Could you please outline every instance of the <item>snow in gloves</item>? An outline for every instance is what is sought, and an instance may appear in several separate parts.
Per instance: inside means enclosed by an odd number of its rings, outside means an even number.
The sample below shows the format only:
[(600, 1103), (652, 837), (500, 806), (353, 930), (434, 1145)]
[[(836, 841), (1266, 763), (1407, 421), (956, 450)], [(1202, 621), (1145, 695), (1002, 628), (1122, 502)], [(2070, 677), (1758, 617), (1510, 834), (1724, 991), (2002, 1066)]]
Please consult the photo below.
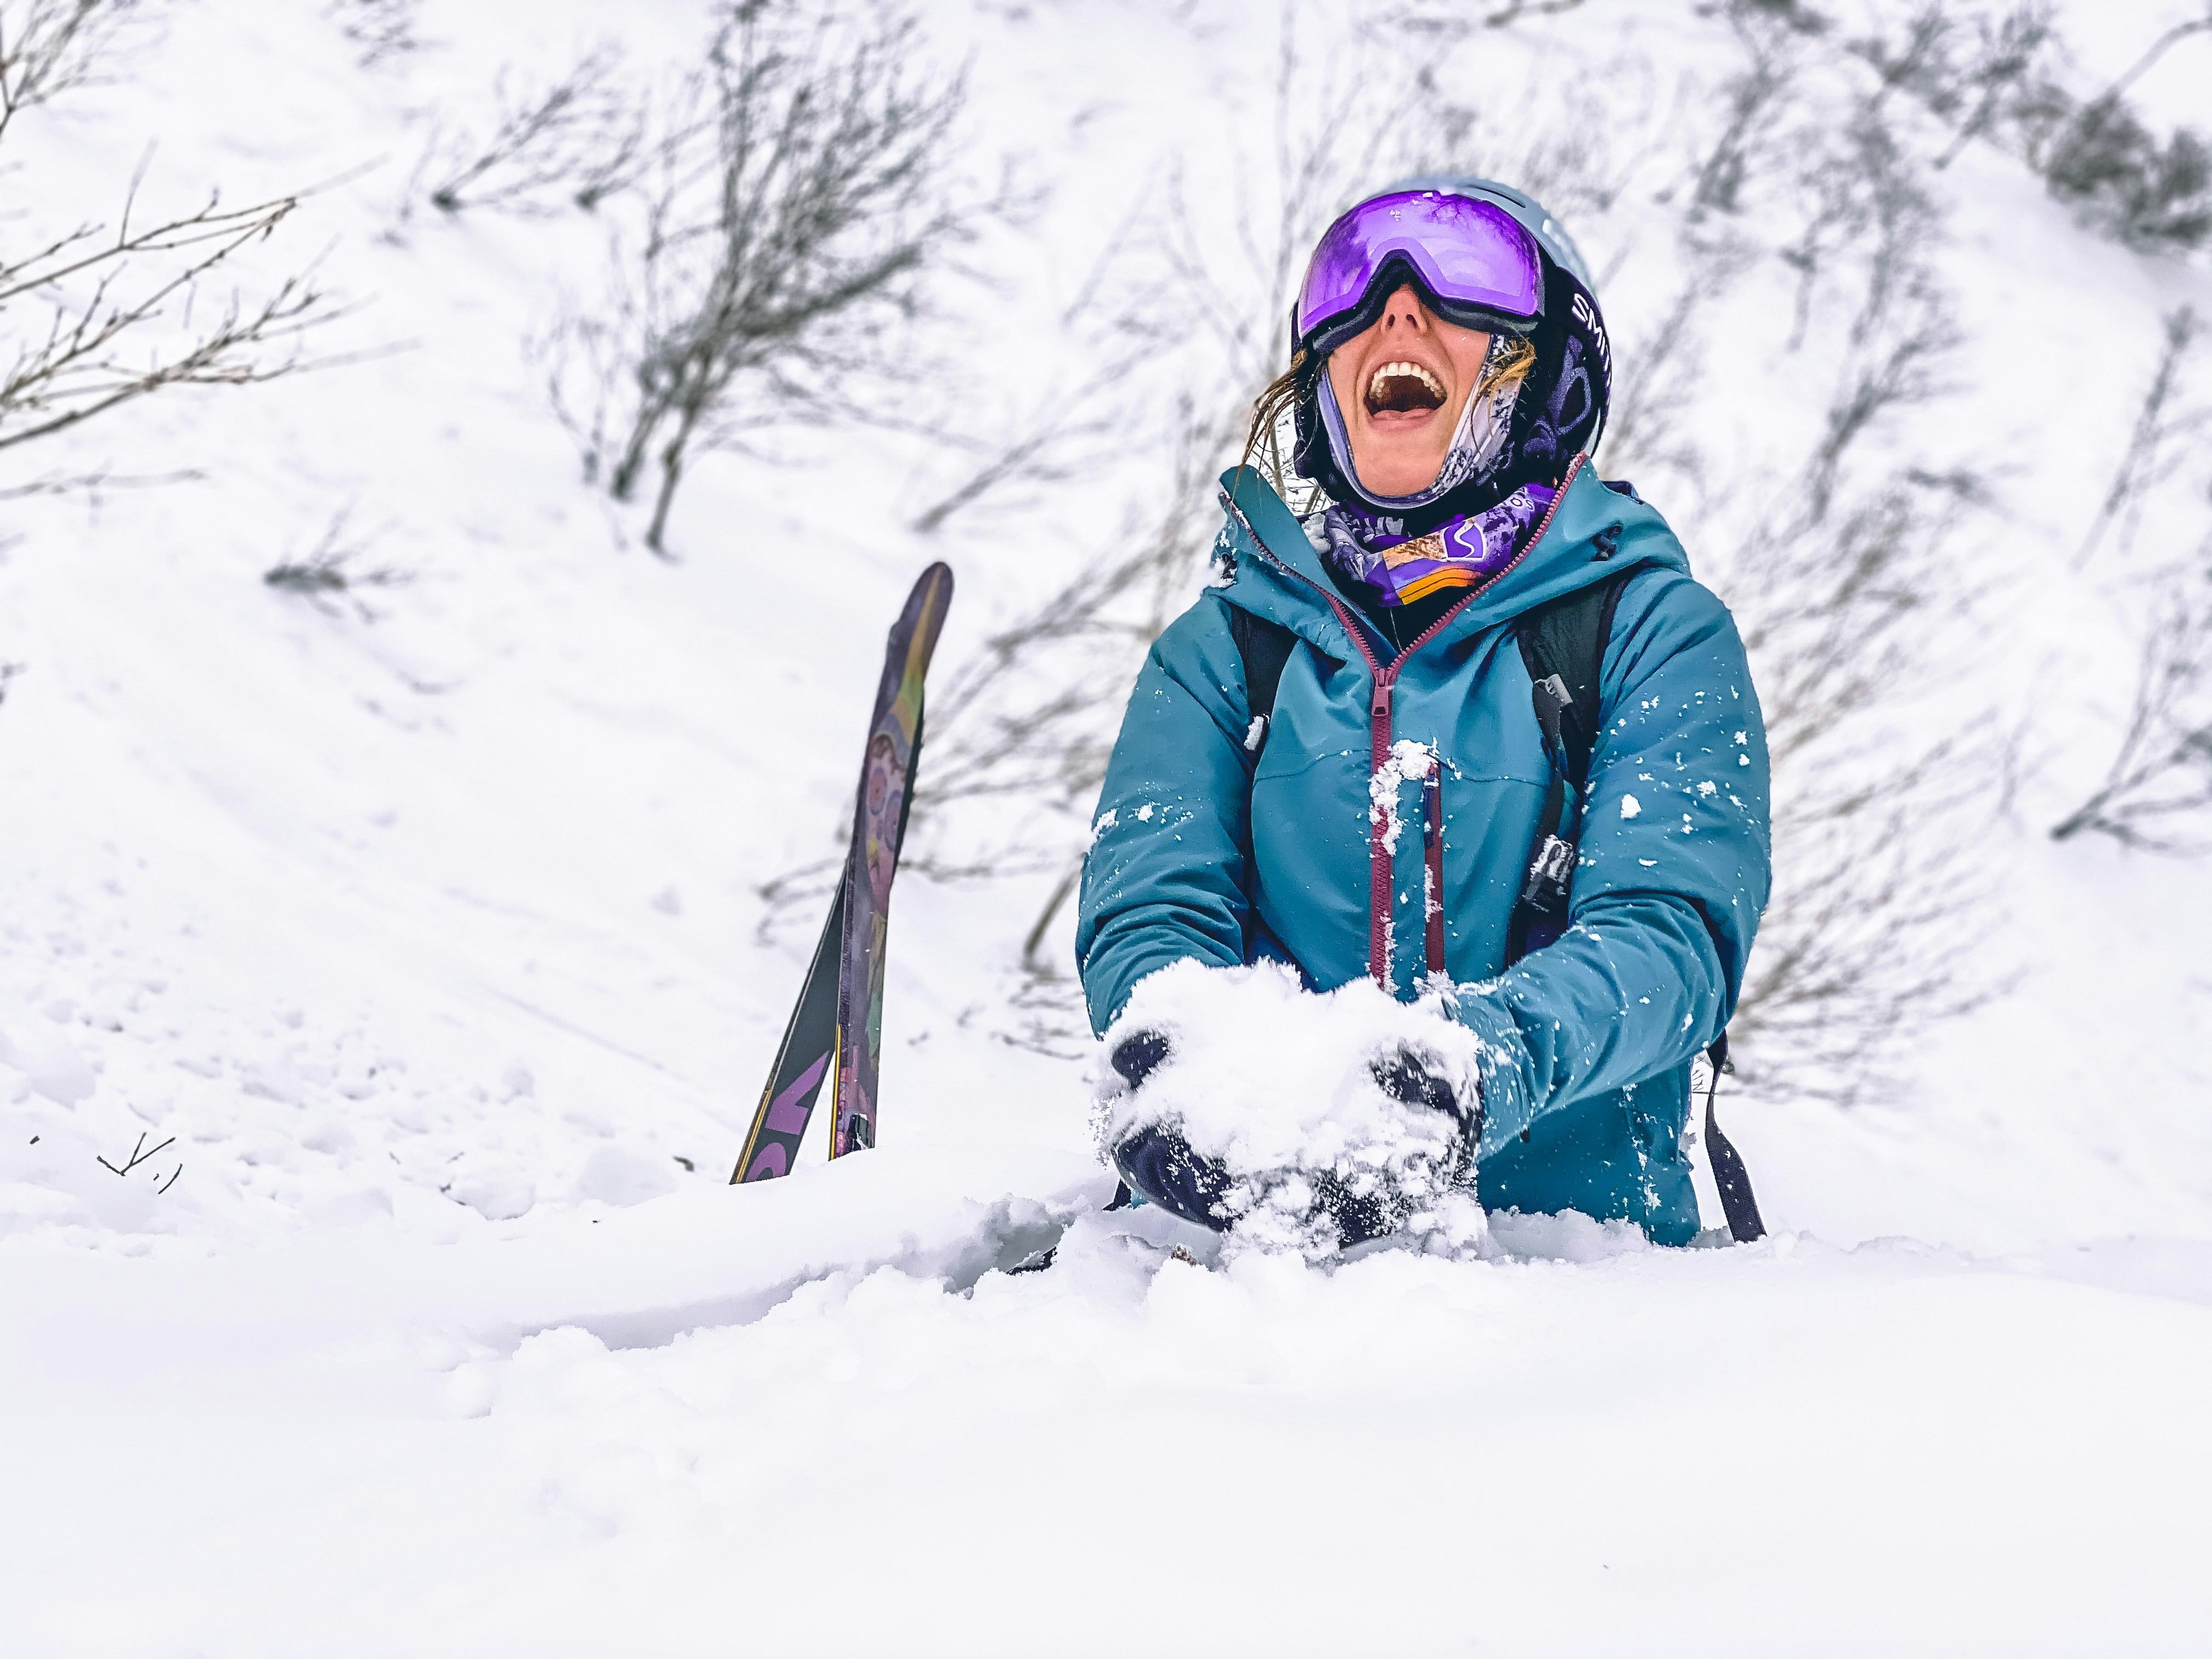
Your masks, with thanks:
[(1485, 1211), (1563, 1212), (1632, 1222), (1659, 1243), (1687, 1243), (1698, 1218), (1683, 1139), (1692, 1060), (1725, 1030), (1769, 889), (1768, 754), (1740, 635), (1658, 512), (1589, 465), (1607, 409), (1611, 351), (1587, 270), (1565, 232), (1527, 196), (1484, 179), (1415, 179), (1356, 204), (1329, 228), (1314, 253), (1291, 318), (1291, 367), (1261, 400), (1245, 465), (1224, 476), (1213, 583), (1155, 641), (1135, 685), (1106, 775), (1083, 879), (1076, 949), (1092, 1023), (1104, 1042), (1097, 1122), (1103, 1148), (1135, 1195), (1205, 1225), (1317, 1255), (1388, 1237), (1451, 1249), (1480, 1238)]

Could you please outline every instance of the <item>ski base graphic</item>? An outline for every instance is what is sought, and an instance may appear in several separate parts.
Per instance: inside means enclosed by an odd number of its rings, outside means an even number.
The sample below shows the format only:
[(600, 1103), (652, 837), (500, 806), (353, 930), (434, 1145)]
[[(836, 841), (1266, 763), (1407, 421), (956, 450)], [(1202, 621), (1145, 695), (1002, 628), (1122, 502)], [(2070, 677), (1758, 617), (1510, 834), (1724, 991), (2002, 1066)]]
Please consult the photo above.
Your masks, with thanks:
[(889, 896), (910, 807), (921, 740), (924, 681), (951, 596), (952, 574), (942, 562), (932, 564), (918, 580), (889, 636), (856, 800), (853, 836), (840, 884), (732, 1181), (734, 1185), (781, 1176), (790, 1170), (825, 1081), (831, 1086), (833, 1115), (830, 1155), (866, 1149), (875, 1143)]

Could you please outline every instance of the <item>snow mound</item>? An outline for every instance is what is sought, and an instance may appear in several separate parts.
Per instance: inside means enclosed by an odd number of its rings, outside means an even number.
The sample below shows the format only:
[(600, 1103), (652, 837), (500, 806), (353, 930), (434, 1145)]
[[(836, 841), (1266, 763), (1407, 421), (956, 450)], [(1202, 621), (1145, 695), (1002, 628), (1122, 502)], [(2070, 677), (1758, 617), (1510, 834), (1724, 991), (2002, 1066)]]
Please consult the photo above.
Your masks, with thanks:
[(1225, 969), (1182, 961), (1146, 977), (1103, 1041), (1103, 1054), (1138, 1032), (1158, 1031), (1168, 1039), (1168, 1055), (1135, 1091), (1102, 1061), (1097, 1069), (1094, 1128), (1103, 1154), (1148, 1127), (1178, 1135), (1196, 1152), (1219, 1163), (1231, 1182), (1217, 1211), (1230, 1221), (1230, 1249), (1291, 1250), (1316, 1261), (1338, 1253), (1340, 1237), (1324, 1195), (1383, 1201), (1400, 1218), (1396, 1242), (1450, 1256), (1484, 1254), (1488, 1229), (1472, 1188), (1455, 1180), (1460, 1120), (1449, 1113), (1401, 1102), (1382, 1091), (1372, 1073), (1375, 1060), (1404, 1049), (1449, 1084), (1462, 1103), (1480, 1100), (1477, 1039), (1446, 1013), (1441, 992), (1407, 1006), (1363, 979), (1322, 995), (1306, 991), (1295, 971), (1277, 963)]

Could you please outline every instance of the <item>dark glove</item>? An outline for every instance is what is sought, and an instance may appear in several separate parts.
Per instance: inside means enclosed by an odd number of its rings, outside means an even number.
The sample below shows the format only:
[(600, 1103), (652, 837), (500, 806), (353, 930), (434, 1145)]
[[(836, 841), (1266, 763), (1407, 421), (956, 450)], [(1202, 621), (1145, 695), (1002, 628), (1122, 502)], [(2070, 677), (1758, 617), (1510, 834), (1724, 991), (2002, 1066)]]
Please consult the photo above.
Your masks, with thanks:
[[(1214, 1210), (1231, 1183), (1219, 1164), (1193, 1152), (1181, 1135), (1154, 1125), (1135, 1130), (1114, 1146), (1110, 1156), (1123, 1183), (1149, 1201), (1181, 1218), (1219, 1231), (1228, 1224)], [(1164, 1032), (1148, 1030), (1135, 1032), (1117, 1043), (1108, 1063), (1133, 1091), (1140, 1088), (1171, 1053), (1170, 1041)]]
[(1225, 1231), (1230, 1223), (1217, 1209), (1231, 1186), (1229, 1177), (1217, 1162), (1194, 1152), (1178, 1133), (1154, 1126), (1137, 1130), (1115, 1145), (1111, 1154), (1116, 1171), (1131, 1188), (1169, 1212), (1217, 1231)]
[[(1386, 1095), (1408, 1106), (1444, 1112), (1459, 1122), (1451, 1175), (1455, 1182), (1471, 1178), (1484, 1116), (1479, 1096), (1469, 1110), (1463, 1109), (1449, 1081), (1432, 1069), (1428, 1059), (1412, 1048), (1402, 1046), (1376, 1056), (1370, 1064), (1370, 1075)], [(1341, 1247), (1348, 1247), (1395, 1231), (1409, 1219), (1413, 1207), (1404, 1196), (1386, 1186), (1364, 1193), (1354, 1193), (1342, 1177), (1326, 1171), (1314, 1178), (1319, 1207), (1336, 1222)]]
[(1136, 1032), (1121, 1041), (1109, 1058), (1109, 1066), (1133, 1091), (1140, 1087), (1171, 1050), (1166, 1034), (1148, 1030)]
[(1417, 1050), (1404, 1046), (1376, 1057), (1371, 1066), (1371, 1075), (1385, 1093), (1409, 1106), (1425, 1107), (1449, 1114), (1459, 1121), (1462, 1165), (1455, 1170), (1455, 1178), (1464, 1179), (1472, 1174), (1474, 1157), (1485, 1122), (1485, 1113), (1479, 1089), (1472, 1102), (1462, 1103), (1449, 1079), (1431, 1069), (1432, 1062)]

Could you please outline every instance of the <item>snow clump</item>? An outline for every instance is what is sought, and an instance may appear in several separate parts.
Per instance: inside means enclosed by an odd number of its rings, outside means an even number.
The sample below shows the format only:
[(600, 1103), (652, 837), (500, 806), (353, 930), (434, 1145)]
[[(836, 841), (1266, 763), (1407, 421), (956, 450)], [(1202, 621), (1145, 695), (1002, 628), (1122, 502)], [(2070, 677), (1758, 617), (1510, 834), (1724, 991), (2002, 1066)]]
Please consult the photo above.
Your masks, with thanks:
[(1488, 1230), (1472, 1187), (1455, 1181), (1461, 1121), (1449, 1112), (1401, 1102), (1382, 1091), (1371, 1071), (1376, 1059), (1408, 1048), (1470, 1109), (1480, 1098), (1477, 1038), (1449, 1016), (1439, 994), (1401, 1004), (1364, 977), (1325, 994), (1306, 991), (1295, 970), (1277, 963), (1222, 969), (1184, 960), (1146, 977), (1103, 1041), (1104, 1055), (1133, 1033), (1164, 1033), (1170, 1052), (1139, 1089), (1132, 1090), (1102, 1060), (1093, 1127), (1103, 1154), (1147, 1127), (1180, 1135), (1194, 1152), (1219, 1163), (1231, 1183), (1218, 1210), (1230, 1223), (1228, 1248), (1291, 1251), (1316, 1261), (1338, 1254), (1339, 1231), (1319, 1197), (1331, 1188), (1360, 1199), (1394, 1195), (1403, 1218), (1395, 1242), (1441, 1255), (1486, 1255)]

